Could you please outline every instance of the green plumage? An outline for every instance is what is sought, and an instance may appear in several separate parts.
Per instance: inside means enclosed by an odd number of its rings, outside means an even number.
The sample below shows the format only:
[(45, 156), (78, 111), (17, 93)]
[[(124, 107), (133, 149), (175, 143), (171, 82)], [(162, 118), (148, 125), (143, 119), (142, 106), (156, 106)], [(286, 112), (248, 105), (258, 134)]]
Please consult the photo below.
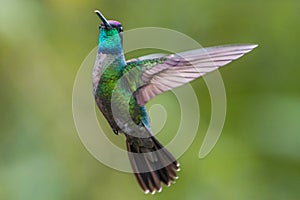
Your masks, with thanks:
[[(146, 125), (150, 127), (147, 114), (144, 106), (139, 106), (133, 97), (133, 93), (143, 84), (140, 80), (140, 74), (145, 70), (152, 68), (153, 66), (164, 62), (165, 58), (145, 60), (146, 61), (130, 62), (129, 61), (126, 65), (123, 61), (123, 55), (120, 56), (116, 54), (114, 61), (107, 66), (103, 67), (106, 69), (102, 73), (101, 77), (96, 90), (96, 99), (97, 103), (101, 105), (101, 110), (108, 120), (114, 131), (120, 131), (120, 129), (115, 122), (113, 117), (112, 110), (110, 109), (112, 101), (111, 100), (113, 93), (115, 94), (114, 103), (117, 103), (114, 105), (121, 108), (119, 108), (120, 113), (126, 112), (128, 109), (132, 119), (136, 125), (140, 125), (142, 121)], [(120, 85), (121, 86), (117, 87), (118, 80)]]

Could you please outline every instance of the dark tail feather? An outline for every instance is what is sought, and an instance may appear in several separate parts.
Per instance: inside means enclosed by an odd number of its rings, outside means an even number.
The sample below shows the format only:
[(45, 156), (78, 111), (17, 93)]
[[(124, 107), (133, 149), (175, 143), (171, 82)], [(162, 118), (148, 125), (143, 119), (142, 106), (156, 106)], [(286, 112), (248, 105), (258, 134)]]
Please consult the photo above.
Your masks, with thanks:
[(127, 136), (126, 143), (130, 161), (133, 171), (136, 177), (139, 184), (146, 194), (147, 193), (151, 192), (153, 195), (156, 191), (160, 192), (162, 188), (161, 186), (161, 182), (168, 186), (177, 178), (177, 171), (179, 171), (179, 164), (169, 151), (167, 151), (153, 136), (148, 138), (139, 138), (131, 137)]

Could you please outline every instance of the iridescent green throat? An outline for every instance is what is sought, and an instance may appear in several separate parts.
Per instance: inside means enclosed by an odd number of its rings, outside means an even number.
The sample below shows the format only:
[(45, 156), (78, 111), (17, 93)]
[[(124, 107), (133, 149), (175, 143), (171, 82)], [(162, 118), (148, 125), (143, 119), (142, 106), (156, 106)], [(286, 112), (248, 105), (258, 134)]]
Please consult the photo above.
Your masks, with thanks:
[(122, 36), (119, 35), (119, 33), (116, 28), (111, 29), (107, 29), (101, 28), (100, 29), (99, 43), (98, 52), (101, 52), (105, 54), (121, 54), (123, 53), (122, 46)]

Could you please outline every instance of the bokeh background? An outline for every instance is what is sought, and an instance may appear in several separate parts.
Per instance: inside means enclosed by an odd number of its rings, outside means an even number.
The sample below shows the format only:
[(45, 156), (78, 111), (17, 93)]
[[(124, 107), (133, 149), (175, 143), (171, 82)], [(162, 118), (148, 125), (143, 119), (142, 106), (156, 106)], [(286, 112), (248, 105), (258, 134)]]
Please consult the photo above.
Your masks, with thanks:
[[(300, 39), (300, 0), (237, 1), (193, 0), (152, 1), (138, 0), (127, 1), (113, 0), (108, 1), (52, 0), (0, 0), (0, 89), (1, 99), (0, 110), (1, 114), (0, 127), (0, 199), (8, 200), (111, 199), (226, 199), (234, 200), (259, 199), (300, 199), (300, 82), (299, 51)], [(203, 160), (198, 159), (198, 152), (210, 120), (210, 99), (204, 81), (200, 78), (191, 84), (197, 92), (201, 109), (201, 120), (199, 132), (193, 144), (179, 160), (181, 164), (180, 180), (169, 188), (164, 188), (162, 193), (152, 196), (143, 194), (139, 188), (133, 175), (116, 171), (105, 166), (92, 157), (82, 145), (75, 128), (72, 115), (72, 89), (76, 74), (84, 58), (97, 44), (99, 19), (92, 13), (98, 7), (108, 18), (120, 20), (126, 30), (139, 27), (152, 26), (174, 29), (190, 36), (204, 46), (232, 43), (258, 43), (260, 47), (241, 59), (220, 70), (223, 77), (227, 93), (227, 118), (221, 138), (212, 152)], [(157, 136), (163, 143), (173, 136), (172, 132), (164, 131)], [(159, 97), (159, 101), (166, 102), (171, 95), (167, 93)], [(168, 120), (177, 122), (179, 117), (172, 115)], [(122, 143), (125, 139), (121, 136), (116, 138)]]

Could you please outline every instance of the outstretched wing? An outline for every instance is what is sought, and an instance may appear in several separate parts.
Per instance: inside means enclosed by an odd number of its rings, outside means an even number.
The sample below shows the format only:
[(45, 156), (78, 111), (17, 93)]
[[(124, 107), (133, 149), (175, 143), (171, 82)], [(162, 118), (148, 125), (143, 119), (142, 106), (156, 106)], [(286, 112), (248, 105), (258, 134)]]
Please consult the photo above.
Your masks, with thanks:
[(219, 68), (220, 67), (225, 65), (249, 52), (258, 45), (248, 44), (244, 45), (236, 45), (218, 46), (193, 50), (171, 55), (150, 55), (149, 57), (145, 56), (140, 58), (129, 61), (124, 72), (128, 72), (133, 69), (135, 72), (130, 74), (130, 79), (134, 79), (138, 87), (134, 94), (138, 104), (142, 106), (155, 96), (159, 94), (174, 88), (180, 86)]

